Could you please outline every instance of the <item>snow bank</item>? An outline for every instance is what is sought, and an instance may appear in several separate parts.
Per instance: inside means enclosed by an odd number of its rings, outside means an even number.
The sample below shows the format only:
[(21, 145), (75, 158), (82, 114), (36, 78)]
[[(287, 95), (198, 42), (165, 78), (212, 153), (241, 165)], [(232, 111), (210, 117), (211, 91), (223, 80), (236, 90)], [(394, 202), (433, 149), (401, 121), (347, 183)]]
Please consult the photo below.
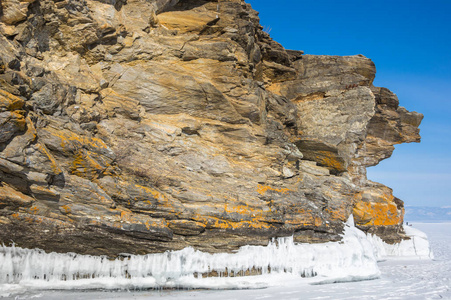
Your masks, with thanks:
[[(338, 281), (376, 278), (380, 274), (377, 266), (372, 244), (368, 240), (365, 234), (352, 226), (346, 226), (342, 241), (319, 244), (295, 244), (292, 237), (274, 239), (266, 246), (244, 246), (234, 253), (225, 253), (211, 254), (188, 248), (178, 251), (170, 251), (160, 254), (134, 255), (121, 259), (110, 260), (106, 257), (82, 255), (72, 253), (62, 254), (6, 246), (0, 247), (0, 290), (13, 293), (23, 289), (83, 289), (186, 288), (228, 289), (233, 288), (260, 288), (283, 282), (286, 278), (315, 277), (316, 281), (334, 282)], [(259, 274), (259, 276), (240, 277), (240, 275)]]
[(391, 245), (384, 242), (378, 237), (374, 235), (368, 235), (368, 240), (373, 244), (375, 255), (378, 260), (393, 259), (434, 259), (433, 253), (430, 247), (426, 234), (419, 230), (406, 225), (404, 228), (407, 236), (411, 239), (404, 240), (399, 243)]

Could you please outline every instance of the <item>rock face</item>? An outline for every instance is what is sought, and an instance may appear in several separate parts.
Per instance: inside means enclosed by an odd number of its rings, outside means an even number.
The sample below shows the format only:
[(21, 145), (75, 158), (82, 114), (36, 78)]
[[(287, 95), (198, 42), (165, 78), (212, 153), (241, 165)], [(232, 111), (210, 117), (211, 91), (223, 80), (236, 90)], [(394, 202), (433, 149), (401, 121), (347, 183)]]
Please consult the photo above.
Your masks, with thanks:
[(168, 0), (138, 1), (48, 0), (3, 0), (0, 14), (0, 242), (53, 251), (115, 256), (121, 253), (145, 254), (190, 246), (208, 252), (232, 251), (245, 244), (267, 244), (270, 238), (293, 235), (297, 242), (319, 242), (340, 240), (344, 222), (352, 213), (359, 228), (376, 234), (389, 243), (402, 240), (403, 202), (392, 195), (391, 188), (366, 180), (366, 168), (390, 156), (395, 144), (420, 141), (418, 128), (423, 115), (399, 107), (396, 95), (384, 88), (374, 87), (375, 65), (362, 55), (345, 57), (304, 55), (301, 51), (286, 50), (263, 31), (256, 12), (242, 1)]

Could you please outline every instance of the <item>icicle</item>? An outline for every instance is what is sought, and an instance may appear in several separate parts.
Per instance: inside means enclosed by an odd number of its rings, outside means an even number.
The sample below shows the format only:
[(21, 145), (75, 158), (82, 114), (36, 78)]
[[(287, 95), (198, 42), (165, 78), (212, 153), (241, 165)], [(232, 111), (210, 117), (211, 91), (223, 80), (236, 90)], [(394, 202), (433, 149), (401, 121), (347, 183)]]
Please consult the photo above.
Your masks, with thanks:
[(164, 253), (143, 255), (129, 255), (111, 261), (106, 257), (85, 255), (49, 253), (39, 250), (30, 250), (17, 247), (0, 247), (0, 291), (8, 284), (16, 287), (24, 285), (42, 289), (99, 288), (112, 289), (161, 288), (230, 288), (251, 287), (240, 276), (258, 273), (261, 277), (285, 274), (299, 278), (316, 276), (331, 277), (353, 276), (357, 274), (362, 277), (374, 278), (379, 275), (372, 244), (365, 234), (354, 227), (346, 226), (342, 242), (333, 242), (321, 244), (295, 244), (292, 237), (273, 239), (265, 246), (243, 246), (235, 253), (219, 253), (211, 254), (195, 250), (189, 247), (179, 251), (168, 251)]

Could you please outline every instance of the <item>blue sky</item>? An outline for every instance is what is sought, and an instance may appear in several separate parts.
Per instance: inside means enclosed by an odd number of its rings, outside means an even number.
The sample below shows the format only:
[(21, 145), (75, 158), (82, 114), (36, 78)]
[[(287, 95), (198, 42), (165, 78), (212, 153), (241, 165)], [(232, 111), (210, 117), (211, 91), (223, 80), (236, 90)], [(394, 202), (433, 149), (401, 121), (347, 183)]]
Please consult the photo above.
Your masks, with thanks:
[(280, 0), (276, 2), (267, 0), (246, 0), (259, 12), (262, 26), (271, 28), (270, 35), (287, 49), (304, 50), (306, 54), (345, 55), (363, 54), (375, 62), (377, 70), (375, 85), (386, 87), (398, 95), (401, 105), (409, 110), (423, 113), (425, 117), (420, 127), (422, 139), (421, 143), (406, 144), (398, 145), (392, 157), (383, 161), (377, 166), (368, 169), (368, 179), (386, 184), (394, 190), (394, 194), (410, 206), (451, 206), (451, 196), (449, 190), (451, 183), (451, 17), (451, 0), (414, 0), (340, 1), (332, 0), (298, 1)]

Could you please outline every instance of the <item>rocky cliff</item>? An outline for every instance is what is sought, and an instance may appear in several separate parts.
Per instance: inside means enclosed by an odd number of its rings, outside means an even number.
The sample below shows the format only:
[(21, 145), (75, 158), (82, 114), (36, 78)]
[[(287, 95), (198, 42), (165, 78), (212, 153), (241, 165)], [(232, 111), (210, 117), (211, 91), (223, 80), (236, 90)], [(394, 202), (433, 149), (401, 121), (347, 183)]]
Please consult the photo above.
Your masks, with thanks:
[(352, 213), (357, 226), (392, 243), (403, 239), (403, 202), (392, 195), (391, 188), (366, 180), (366, 168), (390, 156), (395, 144), (420, 141), (418, 126), (423, 116), (399, 106), (397, 96), (385, 88), (374, 87), (375, 65), (362, 55), (345, 57), (304, 55), (302, 51), (286, 50), (263, 31), (256, 12), (242, 0), (148, 0), (1, 0), (0, 16), (0, 242), (51, 251), (115, 256), (122, 252), (140, 254), (191, 247), (210, 252), (231, 251), (245, 244), (266, 245), (270, 238), (293, 235), (297, 242), (339, 241), (345, 222)]

